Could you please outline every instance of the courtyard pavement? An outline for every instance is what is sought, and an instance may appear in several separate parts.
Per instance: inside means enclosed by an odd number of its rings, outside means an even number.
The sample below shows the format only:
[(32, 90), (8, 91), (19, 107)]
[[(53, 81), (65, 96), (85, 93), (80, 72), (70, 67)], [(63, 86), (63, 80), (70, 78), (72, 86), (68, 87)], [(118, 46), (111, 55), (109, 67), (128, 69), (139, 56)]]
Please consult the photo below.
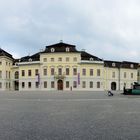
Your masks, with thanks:
[(0, 92), (0, 140), (140, 140), (140, 96), (125, 95), (119, 94), (122, 92), (114, 92), (114, 97), (108, 97), (106, 92), (93, 92), (81, 91), (76, 92), (72, 91), (67, 92), (63, 91), (37, 92), (39, 91), (29, 92), (14, 92)]

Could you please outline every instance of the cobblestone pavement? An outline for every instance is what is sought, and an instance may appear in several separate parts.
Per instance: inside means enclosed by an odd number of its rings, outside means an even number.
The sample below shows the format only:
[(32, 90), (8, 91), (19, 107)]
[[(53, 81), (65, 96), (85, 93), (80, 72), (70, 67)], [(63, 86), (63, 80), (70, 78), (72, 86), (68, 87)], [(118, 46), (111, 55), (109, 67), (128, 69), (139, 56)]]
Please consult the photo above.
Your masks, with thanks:
[(70, 91), (66, 92), (62, 91), (38, 92), (39, 91), (31, 92), (14, 92), (0, 92), (0, 140), (97, 140), (140, 140), (140, 134), (139, 132), (140, 128), (140, 96), (135, 96), (125, 95), (119, 94), (122, 92), (114, 92), (114, 97), (108, 97), (106, 92), (92, 92), (80, 91), (76, 92)]

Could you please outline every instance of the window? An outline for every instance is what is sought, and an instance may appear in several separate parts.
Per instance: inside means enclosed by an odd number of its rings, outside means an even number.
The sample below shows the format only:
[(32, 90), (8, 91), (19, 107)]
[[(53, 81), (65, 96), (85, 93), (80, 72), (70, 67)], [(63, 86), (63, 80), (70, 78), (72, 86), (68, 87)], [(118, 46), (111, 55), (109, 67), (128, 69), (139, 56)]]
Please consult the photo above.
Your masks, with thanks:
[(54, 52), (56, 50), (53, 48), (51, 48), (51, 52)]
[(74, 57), (73, 60), (75, 62), (77, 62), (77, 57)]
[(2, 65), (2, 62), (0, 60), (0, 65)]
[(26, 71), (22, 70), (22, 76), (25, 76), (25, 72)]
[(84, 81), (82, 81), (82, 88), (86, 88), (86, 82)]
[(112, 78), (115, 78), (115, 72), (112, 72)]
[(54, 88), (55, 86), (55, 84), (53, 80), (51, 83), (51, 88)]
[(54, 73), (54, 68), (51, 68), (51, 75), (54, 75), (55, 71)]
[(69, 48), (67, 46), (66, 51), (67, 52), (69, 52)]
[(97, 69), (97, 76), (100, 76), (100, 69)]
[(6, 62), (6, 65), (8, 65), (8, 62)]
[(8, 82), (6, 82), (6, 89), (8, 89)]
[(77, 88), (77, 81), (73, 81), (73, 88)]
[(58, 61), (61, 62), (62, 60), (61, 56), (60, 58), (59, 56)]
[(22, 82), (22, 88), (25, 88), (25, 82)]
[(31, 76), (31, 70), (28, 70), (28, 76)]
[(90, 57), (90, 61), (93, 61), (95, 59), (91, 58)]
[(28, 88), (31, 88), (31, 82), (28, 82)]
[(66, 68), (66, 75), (69, 75), (69, 68)]
[(0, 81), (0, 88), (2, 88), (2, 83)]
[(90, 69), (90, 76), (93, 76), (93, 69)]
[(47, 75), (47, 71), (46, 67), (43, 71), (45, 77)]
[(47, 58), (44, 58), (43, 61), (46, 62), (47, 62)]
[(62, 75), (62, 68), (58, 68), (58, 75)]
[(19, 72), (17, 70), (15, 73), (15, 79), (19, 79)]
[(35, 69), (35, 75), (37, 76), (39, 74), (39, 70), (37, 69)]
[(35, 82), (36, 89), (37, 88), (39, 88), (39, 82)]
[(47, 88), (47, 81), (44, 81), (44, 88)]
[(134, 68), (134, 64), (131, 64), (130, 67), (133, 68)]
[(133, 73), (131, 73), (131, 78), (133, 78)]
[(69, 88), (69, 81), (66, 81), (66, 88)]
[(90, 88), (93, 88), (93, 83), (94, 82), (90, 81)]
[(126, 78), (126, 72), (124, 72), (124, 78)]
[(66, 62), (69, 62), (69, 57), (66, 57)]
[(51, 62), (54, 62), (54, 58), (51, 58)]
[(115, 67), (117, 65), (114, 63), (112, 63), (112, 66)]
[(73, 68), (73, 75), (77, 75), (77, 68)]
[(82, 69), (82, 75), (85, 76), (86, 74), (86, 69)]
[(100, 88), (100, 82), (97, 82), (97, 88)]
[(0, 71), (0, 78), (2, 78), (2, 71)]

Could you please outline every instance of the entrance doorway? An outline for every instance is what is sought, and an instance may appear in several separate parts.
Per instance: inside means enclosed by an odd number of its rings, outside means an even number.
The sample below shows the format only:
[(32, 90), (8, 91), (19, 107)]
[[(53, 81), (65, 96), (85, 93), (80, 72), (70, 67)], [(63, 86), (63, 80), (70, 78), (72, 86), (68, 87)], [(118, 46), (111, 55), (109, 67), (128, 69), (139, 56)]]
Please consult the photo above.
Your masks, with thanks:
[(116, 90), (116, 82), (112, 82), (111, 85), (111, 90)]
[(58, 80), (57, 85), (58, 90), (63, 90), (63, 80)]
[(15, 90), (19, 90), (19, 81), (15, 81), (14, 84)]

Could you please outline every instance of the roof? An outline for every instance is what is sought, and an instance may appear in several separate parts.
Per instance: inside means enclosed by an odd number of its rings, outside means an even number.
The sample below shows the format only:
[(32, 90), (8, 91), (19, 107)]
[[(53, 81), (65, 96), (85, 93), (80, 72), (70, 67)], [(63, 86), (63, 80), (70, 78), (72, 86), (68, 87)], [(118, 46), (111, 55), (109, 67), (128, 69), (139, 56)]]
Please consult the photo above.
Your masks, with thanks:
[(40, 53), (35, 53), (37, 54), (34, 54), (30, 56), (26, 56), (16, 60), (16, 62), (24, 62), (35, 61), (39, 61), (40, 59)]
[(126, 68), (137, 69), (138, 67), (138, 63), (126, 61), (119, 62), (121, 61), (114, 61), (106, 60), (104, 61), (104, 65), (105, 67), (118, 68)]
[(0, 48), (0, 56), (6, 56), (12, 59), (13, 59), (12, 55)]
[(101, 61), (103, 60), (99, 58), (84, 51), (81, 51), (81, 60), (90, 60), (97, 61)]
[(80, 52), (76, 50), (76, 46), (74, 45), (68, 44), (61, 42), (59, 43), (47, 46), (46, 47), (45, 51), (41, 52), (44, 53), (53, 53), (66, 52)]

